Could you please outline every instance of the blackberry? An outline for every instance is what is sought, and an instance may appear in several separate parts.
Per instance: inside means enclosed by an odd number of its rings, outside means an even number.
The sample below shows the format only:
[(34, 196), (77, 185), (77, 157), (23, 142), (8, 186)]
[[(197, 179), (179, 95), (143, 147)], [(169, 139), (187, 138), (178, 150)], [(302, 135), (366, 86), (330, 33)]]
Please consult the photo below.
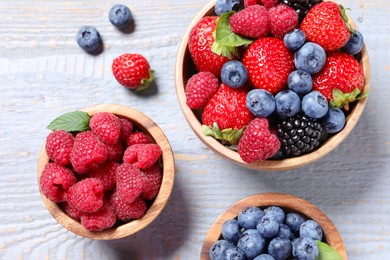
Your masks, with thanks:
[(315, 5), (323, 1), (321, 0), (280, 0), (280, 3), (285, 4), (295, 9), (295, 10), (298, 15), (300, 21), (302, 21), (310, 9)]
[(298, 114), (295, 117), (287, 118), (278, 124), (276, 133), (281, 143), (281, 150), (285, 157), (292, 157), (299, 156), (304, 154), (309, 153), (316, 149), (320, 146), (321, 142), (320, 142), (323, 130), (321, 125), (319, 121), (302, 114)]

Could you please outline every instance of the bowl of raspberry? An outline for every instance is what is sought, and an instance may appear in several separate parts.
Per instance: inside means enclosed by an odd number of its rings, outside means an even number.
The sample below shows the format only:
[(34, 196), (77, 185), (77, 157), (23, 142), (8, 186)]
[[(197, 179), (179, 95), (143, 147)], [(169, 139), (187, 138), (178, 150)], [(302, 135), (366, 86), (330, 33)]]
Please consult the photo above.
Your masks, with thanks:
[(317, 207), (305, 200), (291, 195), (278, 193), (262, 193), (247, 197), (235, 203), (225, 210), (216, 220), (210, 228), (203, 242), (200, 259), (204, 260), (209, 259), (233, 259), (232, 256), (242, 259), (270, 260), (277, 259), (347, 259), (346, 251), (341, 237), (331, 220)]
[(159, 215), (166, 205), (172, 190), (174, 182), (174, 158), (169, 142), (159, 126), (143, 113), (129, 107), (115, 104), (103, 104), (88, 107), (61, 115), (49, 124), (48, 129), (52, 130), (47, 137), (39, 155), (38, 164), (38, 182), (42, 199), (47, 209), (56, 221), (75, 234), (96, 240), (106, 240), (117, 239), (131, 235), (146, 227)]
[(293, 0), (218, 0), (209, 3), (198, 13), (188, 28), (180, 44), (177, 56), (175, 71), (176, 91), (179, 103), (187, 121), (194, 132), (204, 144), (223, 157), (244, 167), (262, 171), (277, 171), (294, 169), (314, 162), (335, 149), (350, 133), (357, 123), (364, 109), (369, 91), (370, 79), (369, 59), (362, 34), (352, 20), (346, 13), (346, 8), (332, 1), (313, 0), (301, 1), (299, 5)]

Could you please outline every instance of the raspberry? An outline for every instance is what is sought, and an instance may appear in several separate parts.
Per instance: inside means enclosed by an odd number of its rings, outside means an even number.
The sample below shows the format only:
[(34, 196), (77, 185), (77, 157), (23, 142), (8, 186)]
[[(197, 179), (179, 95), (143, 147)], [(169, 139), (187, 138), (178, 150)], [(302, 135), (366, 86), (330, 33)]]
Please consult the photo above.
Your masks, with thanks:
[(117, 143), (120, 137), (121, 127), (121, 123), (118, 117), (111, 113), (105, 112), (101, 112), (93, 115), (90, 120), (90, 127), (93, 133), (98, 136), (99, 139), (104, 143), (110, 145)]
[(131, 164), (127, 163), (123, 163), (123, 164), (116, 168), (116, 176), (117, 190), (118, 194), (125, 203), (131, 203), (142, 193), (144, 184), (144, 175), (138, 168)]
[(244, 0), (244, 4), (245, 8), (246, 8), (253, 5), (260, 4), (261, 4), (262, 0)]
[(40, 187), (43, 194), (49, 199), (54, 202), (66, 201), (66, 193), (76, 182), (76, 178), (70, 169), (64, 167), (55, 163), (47, 163), (40, 177)]
[(148, 136), (145, 133), (141, 132), (133, 132), (135, 133), (131, 133), (127, 140), (127, 147), (136, 144), (148, 144), (152, 142)]
[(186, 103), (190, 109), (198, 109), (203, 108), (210, 99), (215, 93), (219, 87), (219, 83), (217, 78), (210, 72), (199, 72), (191, 77), (188, 81), (186, 85), (185, 91), (186, 97)]
[(111, 195), (110, 202), (111, 207), (113, 210), (118, 220), (122, 220), (125, 221), (133, 219), (137, 219), (143, 216), (146, 211), (147, 207), (145, 202), (142, 199), (138, 198), (132, 203), (130, 204), (125, 203), (118, 194), (119, 193), (115, 192)]
[(52, 131), (47, 137), (46, 140), (46, 146), (45, 146), (48, 157), (56, 163), (60, 165), (66, 165), (70, 164), (70, 160), (74, 139), (73, 135), (63, 130)]
[(105, 145), (90, 131), (77, 133), (71, 154), (71, 162), (73, 166), (77, 173), (82, 174), (87, 172), (92, 169), (96, 169), (99, 165), (105, 162), (107, 158), (107, 149)]
[(298, 16), (294, 9), (288, 6), (283, 4), (280, 4), (268, 10), (271, 24), (271, 34), (278, 38), (284, 39), (282, 38), (290, 31), (298, 27)]
[(150, 167), (158, 160), (162, 153), (161, 148), (156, 144), (138, 144), (128, 147), (126, 150), (123, 157), (123, 161), (127, 163), (135, 164), (138, 168), (143, 169), (149, 168)]
[(83, 213), (80, 211), (69, 206), (70, 205), (66, 202), (64, 202), (60, 204), (62, 208), (66, 213), (67, 215), (76, 220), (79, 221), (81, 216)]
[(162, 172), (160, 167), (158, 163), (155, 163), (152, 167), (148, 168), (143, 171), (145, 174), (145, 180), (144, 187), (143, 191), (141, 195), (141, 198), (145, 200), (150, 200), (154, 199), (157, 195), (159, 191), (161, 185), (162, 177)]
[(129, 120), (125, 118), (120, 118), (121, 127), (120, 134), (120, 139), (123, 144), (126, 144), (128, 138), (133, 131), (134, 127), (132, 122)]
[(261, 1), (263, 4), (267, 9), (277, 6), (279, 4), (279, 0), (261, 0)]
[(110, 207), (108, 201), (104, 201), (104, 203), (102, 207), (97, 211), (93, 213), (85, 213), (81, 215), (81, 223), (83, 227), (91, 231), (101, 231), (112, 227), (116, 222), (116, 216), (114, 212)]
[(102, 165), (97, 169), (91, 172), (89, 175), (90, 178), (95, 178), (100, 180), (104, 187), (104, 190), (107, 191), (111, 190), (115, 187), (116, 183), (116, 179), (115, 174), (117, 167), (118, 169), (119, 164), (115, 162), (106, 162), (106, 163)]
[(108, 154), (106, 159), (110, 161), (121, 162), (123, 154), (123, 148), (122, 143), (118, 141), (116, 144), (112, 145), (106, 145)]
[(87, 178), (76, 183), (68, 190), (67, 195), (69, 206), (77, 210), (81, 211), (85, 213), (91, 213), (95, 212), (101, 208), (103, 204), (104, 187), (100, 180), (93, 178)]
[(230, 19), (230, 25), (234, 33), (244, 36), (254, 38), (259, 38), (267, 35), (270, 29), (270, 20), (267, 9), (263, 6), (257, 5), (252, 5), (232, 15)]

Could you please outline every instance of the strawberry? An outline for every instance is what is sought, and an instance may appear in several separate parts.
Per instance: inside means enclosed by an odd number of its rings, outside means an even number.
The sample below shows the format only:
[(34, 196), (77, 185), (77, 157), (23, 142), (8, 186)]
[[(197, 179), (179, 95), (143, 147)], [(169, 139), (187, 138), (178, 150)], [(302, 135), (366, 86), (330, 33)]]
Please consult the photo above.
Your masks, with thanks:
[(345, 9), (340, 5), (340, 6), (333, 2), (323, 2), (314, 6), (308, 13), (302, 22), (300, 29), (305, 33), (307, 41), (314, 42), (322, 46), (325, 50), (329, 51), (336, 50), (344, 46), (350, 38), (350, 28), (347, 22), (348, 20), (345, 13)]
[(267, 35), (270, 29), (270, 21), (267, 9), (263, 6), (257, 5), (252, 5), (234, 14), (230, 18), (230, 25), (233, 32), (243, 36), (254, 38), (258, 38), (263, 37)]
[(150, 66), (146, 58), (139, 54), (124, 54), (114, 59), (112, 65), (112, 69), (114, 76), (119, 83), (126, 87), (130, 89), (139, 91), (147, 89), (153, 81), (154, 77), (154, 71), (150, 70)]
[(191, 77), (188, 81), (186, 85), (185, 91), (186, 97), (186, 103), (190, 109), (199, 109), (204, 107), (210, 98), (214, 95), (217, 90), (219, 86), (218, 79), (210, 72), (199, 72)]
[(260, 89), (266, 89), (274, 95), (286, 87), (289, 74), (295, 69), (293, 54), (285, 47), (283, 40), (275, 38), (265, 37), (257, 40), (247, 49), (243, 56), (242, 62), (248, 70), (249, 76), (248, 80), (253, 87)]

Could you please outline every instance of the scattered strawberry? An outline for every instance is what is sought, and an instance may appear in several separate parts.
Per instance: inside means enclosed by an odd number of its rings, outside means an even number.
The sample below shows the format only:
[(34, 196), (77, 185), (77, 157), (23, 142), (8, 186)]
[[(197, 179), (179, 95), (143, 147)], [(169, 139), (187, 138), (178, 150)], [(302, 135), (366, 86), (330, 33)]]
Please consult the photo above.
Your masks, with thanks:
[(161, 185), (162, 177), (162, 170), (157, 162), (154, 165), (144, 170), (143, 171), (145, 175), (144, 189), (143, 190), (141, 196), (142, 199), (147, 200), (151, 200), (155, 198), (159, 191)]
[(121, 123), (118, 117), (117, 117), (111, 113), (105, 112), (101, 112), (93, 115), (90, 120), (90, 127), (92, 132), (104, 143), (108, 145), (112, 145), (118, 142), (120, 135), (121, 127)]
[(186, 102), (189, 108), (194, 109), (199, 109), (204, 107), (210, 98), (214, 95), (217, 90), (219, 85), (218, 80), (211, 72), (199, 72), (191, 77), (188, 81), (186, 85), (185, 91), (186, 97)]
[(103, 206), (97, 211), (93, 213), (86, 213), (82, 214), (80, 218), (81, 219), (81, 223), (85, 229), (92, 231), (101, 231), (112, 227), (116, 222), (116, 216), (114, 212), (111, 208), (108, 201), (104, 201)]
[(70, 164), (70, 158), (73, 145), (74, 139), (73, 135), (63, 130), (58, 130), (50, 133), (46, 139), (46, 143), (45, 147), (48, 157), (56, 163), (60, 165), (66, 165)]
[(120, 134), (120, 141), (124, 144), (126, 144), (128, 138), (133, 131), (134, 127), (132, 122), (129, 120), (125, 118), (120, 118), (121, 127)]
[(89, 173), (89, 177), (99, 179), (103, 185), (105, 191), (109, 191), (113, 189), (115, 187), (116, 183), (116, 170), (119, 166), (119, 164), (115, 162), (112, 161), (105, 163), (102, 165), (97, 169)]
[(270, 20), (267, 9), (263, 6), (257, 5), (252, 5), (234, 14), (230, 18), (230, 25), (233, 32), (242, 36), (253, 38), (258, 38), (263, 37), (267, 35), (270, 29)]
[(76, 183), (67, 191), (67, 195), (68, 203), (70, 207), (85, 213), (92, 213), (97, 211), (103, 206), (104, 187), (100, 180), (93, 178), (87, 178)]
[(162, 153), (162, 151), (159, 145), (155, 144), (134, 144), (136, 145), (129, 146), (126, 150), (123, 157), (123, 161), (130, 164), (133, 164), (140, 169), (145, 169), (151, 167), (160, 157)]
[(117, 185), (116, 190), (117, 188), (118, 195), (124, 202), (129, 204), (139, 197), (143, 190), (144, 183), (144, 179), (143, 174), (137, 167), (129, 163), (122, 163), (116, 170), (116, 179)]
[(133, 202), (129, 204), (124, 202), (119, 195), (118, 192), (115, 192), (111, 195), (110, 200), (110, 204), (118, 220), (127, 221), (133, 219), (137, 219), (143, 216), (145, 213), (147, 209), (146, 203), (140, 198), (136, 198)]
[(136, 144), (148, 144), (152, 142), (148, 136), (145, 133), (141, 132), (135, 132), (131, 134), (130, 135), (127, 140), (127, 147)]
[(284, 36), (293, 29), (298, 27), (298, 16), (294, 9), (288, 6), (283, 4), (280, 4), (276, 6), (269, 9), (270, 27), (271, 34), (278, 38), (283, 39)]

